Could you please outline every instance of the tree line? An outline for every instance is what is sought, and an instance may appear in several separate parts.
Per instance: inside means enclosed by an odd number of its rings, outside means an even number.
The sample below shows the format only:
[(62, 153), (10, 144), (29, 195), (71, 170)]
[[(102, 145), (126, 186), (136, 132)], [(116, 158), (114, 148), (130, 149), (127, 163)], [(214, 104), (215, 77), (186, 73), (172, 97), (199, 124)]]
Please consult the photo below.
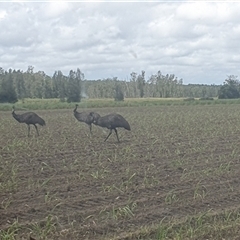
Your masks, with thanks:
[(77, 70), (70, 70), (66, 77), (61, 71), (54, 71), (53, 76), (49, 76), (42, 71), (35, 72), (33, 67), (29, 66), (26, 72), (21, 70), (9, 69), (7, 71), (0, 67), (0, 102), (15, 102), (18, 100), (23, 100), (26, 98), (58, 98), (62, 101), (73, 102), (80, 102), (82, 98), (113, 98), (116, 100), (122, 100), (125, 98), (141, 98), (145, 97), (168, 98), (192, 97), (193, 98), (217, 97), (222, 86), (220, 85), (214, 85), (192, 84), (184, 85), (182, 79), (178, 79), (174, 74), (168, 74), (164, 75), (159, 71), (146, 79), (145, 71), (141, 71), (141, 73), (132, 72), (128, 81), (124, 80), (120, 80), (116, 77), (104, 79), (92, 80), (87, 80), (84, 78), (84, 74), (78, 67)]

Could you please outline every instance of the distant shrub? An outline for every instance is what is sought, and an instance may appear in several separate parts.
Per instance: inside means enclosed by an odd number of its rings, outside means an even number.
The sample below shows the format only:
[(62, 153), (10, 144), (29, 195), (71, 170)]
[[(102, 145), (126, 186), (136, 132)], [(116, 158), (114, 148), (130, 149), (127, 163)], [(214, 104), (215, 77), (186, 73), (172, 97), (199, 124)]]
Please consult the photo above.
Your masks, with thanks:
[(185, 98), (184, 101), (194, 101), (196, 99), (192, 97), (187, 97), (189, 98)]
[(214, 98), (212, 97), (203, 97), (198, 100), (214, 100)]

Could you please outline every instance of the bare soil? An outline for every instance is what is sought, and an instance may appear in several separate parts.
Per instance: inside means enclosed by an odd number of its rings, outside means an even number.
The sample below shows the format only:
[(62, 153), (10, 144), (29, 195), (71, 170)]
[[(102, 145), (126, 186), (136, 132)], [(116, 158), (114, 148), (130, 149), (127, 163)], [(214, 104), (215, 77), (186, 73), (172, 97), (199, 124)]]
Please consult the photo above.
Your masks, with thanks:
[[(0, 162), (0, 229), (8, 229), (14, 222), (18, 222), (18, 231), (15, 239), (27, 239), (30, 235), (37, 239), (86, 239), (124, 239), (132, 233), (144, 227), (149, 227), (162, 221), (180, 220), (187, 217), (210, 211), (215, 214), (220, 214), (225, 211), (238, 211), (240, 204), (240, 186), (239, 182), (240, 156), (240, 135), (239, 106), (164, 106), (160, 107), (119, 108), (93, 109), (102, 115), (112, 112), (117, 112), (123, 115), (129, 122), (132, 129), (131, 133), (119, 128), (119, 144), (114, 133), (109, 138), (107, 142), (103, 142), (109, 131), (93, 125), (93, 133), (91, 137), (87, 125), (76, 121), (71, 110), (34, 111), (46, 120), (46, 127), (39, 127), (40, 137), (36, 136), (35, 128), (31, 127), (31, 136), (27, 138), (27, 125), (16, 122), (9, 112), (1, 112), (0, 123)], [(38, 234), (36, 225), (43, 231)], [(228, 236), (228, 239), (237, 239), (236, 236)], [(51, 226), (47, 232), (47, 225), (48, 220)]]

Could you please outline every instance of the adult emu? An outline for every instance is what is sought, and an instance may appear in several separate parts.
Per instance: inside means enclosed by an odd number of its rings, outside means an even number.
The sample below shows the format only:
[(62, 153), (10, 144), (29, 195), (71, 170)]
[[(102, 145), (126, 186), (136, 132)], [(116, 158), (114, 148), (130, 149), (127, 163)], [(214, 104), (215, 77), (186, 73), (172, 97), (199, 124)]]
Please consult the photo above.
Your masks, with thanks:
[(12, 116), (20, 123), (26, 123), (28, 126), (28, 138), (30, 135), (30, 126), (31, 124), (34, 125), (35, 128), (38, 136), (39, 136), (39, 132), (36, 124), (38, 124), (42, 126), (46, 125), (45, 121), (35, 113), (33, 112), (28, 112), (21, 114), (16, 114), (15, 112), (15, 108), (13, 105), (12, 110)]
[(95, 113), (96, 112), (91, 112), (91, 116), (89, 112), (79, 112), (77, 111), (78, 103), (77, 105), (76, 103), (75, 108), (73, 112), (75, 117), (78, 121), (86, 123), (89, 127), (91, 135), (92, 133), (92, 124), (94, 120), (94, 118), (97, 118), (99, 114)]
[(104, 128), (110, 129), (110, 131), (108, 135), (105, 139), (104, 142), (107, 140), (112, 133), (112, 129), (113, 130), (115, 131), (118, 142), (120, 142), (119, 139), (118, 135), (117, 128), (123, 128), (130, 131), (131, 129), (129, 124), (125, 118), (119, 114), (114, 113), (106, 115), (102, 117), (98, 114), (97, 115), (92, 113), (90, 113), (91, 117), (92, 115), (94, 119), (93, 123)]

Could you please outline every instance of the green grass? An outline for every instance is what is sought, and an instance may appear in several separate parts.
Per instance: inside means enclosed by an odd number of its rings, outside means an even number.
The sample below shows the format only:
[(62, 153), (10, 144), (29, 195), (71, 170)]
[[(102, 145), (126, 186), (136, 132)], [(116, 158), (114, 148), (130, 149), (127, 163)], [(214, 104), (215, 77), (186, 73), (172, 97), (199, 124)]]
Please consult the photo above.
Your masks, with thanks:
[(143, 226), (137, 230), (124, 234), (120, 236), (116, 236), (112, 239), (116, 240), (137, 239), (146, 240), (144, 239), (153, 240), (159, 240), (172, 239), (176, 240), (201, 239), (229, 239), (228, 236), (238, 236), (240, 228), (240, 215), (238, 211), (226, 211), (220, 214), (213, 211), (214, 210), (210, 210), (205, 212), (197, 214), (196, 216), (188, 216), (182, 219), (177, 221), (175, 220), (167, 221), (163, 218), (159, 224), (154, 224), (151, 226)]
[[(240, 104), (240, 99), (222, 99), (206, 100), (202, 100), (196, 99), (192, 101), (186, 101), (186, 98), (125, 98), (125, 100), (120, 102), (114, 101), (114, 99), (83, 99), (79, 104), (79, 108), (93, 108), (116, 107), (134, 107), (149, 106), (172, 105), (201, 105), (224, 104)], [(13, 105), (15, 105), (17, 110), (32, 110), (43, 109), (41, 110), (48, 109), (70, 109), (74, 107), (75, 103), (60, 102), (60, 99), (26, 99), (23, 101), (18, 101), (17, 103), (13, 104), (8, 103), (0, 104), (0, 111), (10, 111)]]

